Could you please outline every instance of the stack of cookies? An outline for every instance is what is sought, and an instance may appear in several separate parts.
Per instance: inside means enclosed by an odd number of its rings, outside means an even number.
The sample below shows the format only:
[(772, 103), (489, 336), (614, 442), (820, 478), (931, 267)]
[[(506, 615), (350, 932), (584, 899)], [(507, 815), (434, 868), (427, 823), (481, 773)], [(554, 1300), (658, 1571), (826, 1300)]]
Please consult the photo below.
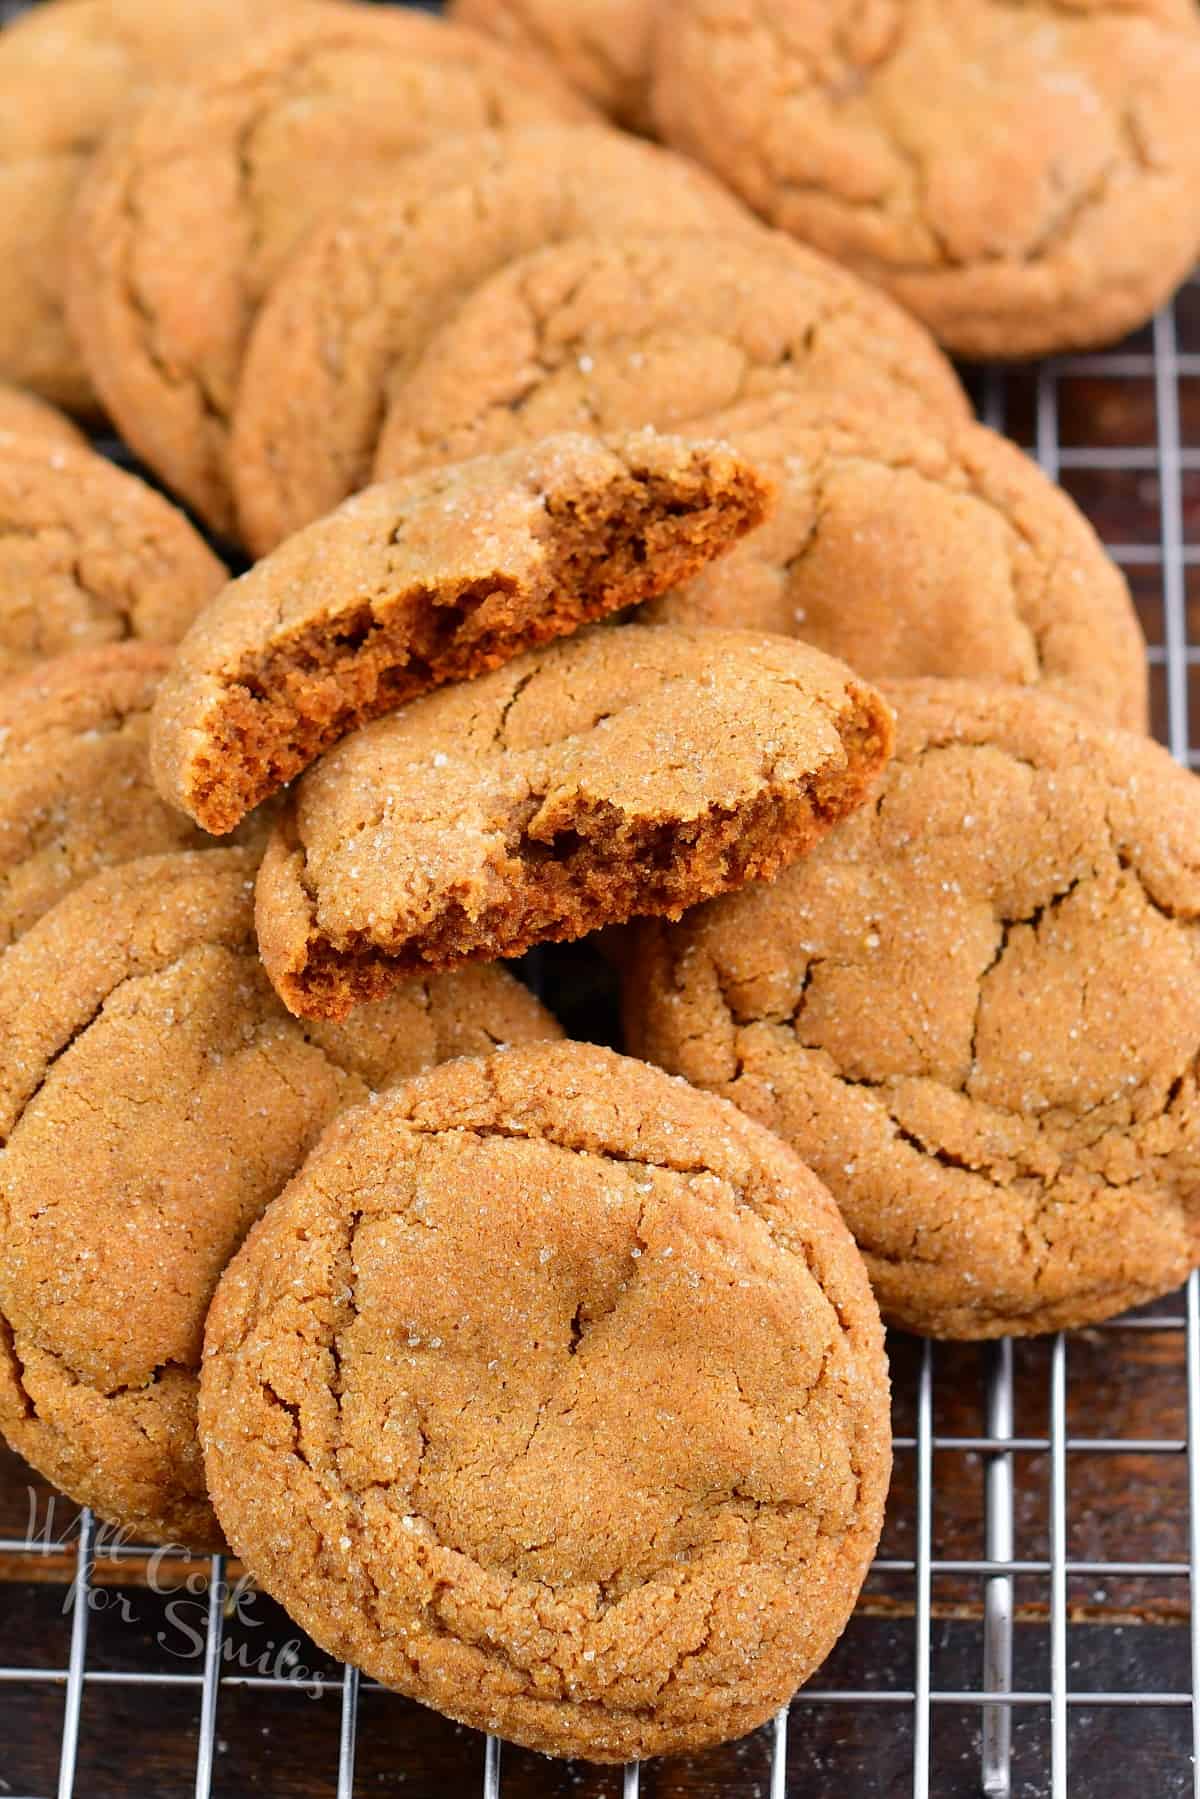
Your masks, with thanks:
[[(621, 1760), (697, 1747), (754, 1729), (820, 1665), (848, 1618), (880, 1534), (891, 1460), (882, 1322), (963, 1339), (1089, 1323), (1171, 1288), (1200, 1258), (1200, 786), (1148, 740), (1144, 645), (1124, 581), (1071, 501), (1009, 443), (976, 424), (953, 369), (910, 305), (952, 346), (1015, 350), (1119, 330), (1179, 271), (1119, 229), (1127, 205), (1154, 215), (1184, 259), (1183, 202), (1200, 136), (1176, 131), (1200, 25), (1169, 3), (1038, 26), (989, 0), (929, 10), (938, 53), (973, 31), (984, 100), (1002, 109), (1022, 57), (1122, 109), (1122, 155), (1109, 163), (1069, 108), (1028, 145), (1009, 219), (967, 252), (945, 222), (989, 176), (984, 149), (951, 192), (920, 170), (910, 90), (926, 39), (888, 14), (791, 5), (777, 34), (730, 2), (556, 8), (460, 4), (463, 23), (327, 0), (205, 11), (130, 0), (71, 0), (0, 34), (0, 89), (69, 58), (78, 83), (27, 108), (27, 191), (47, 253), (7, 262), (12, 337), (0, 416), (0, 1425), (12, 1446), (72, 1496), (138, 1537), (235, 1552), (324, 1648), (449, 1715), (554, 1754)], [(622, 993), (627, 1055), (575, 1042), (501, 961), (595, 933)], [(602, 122), (596, 109), (685, 145), (711, 87), (731, 111), (710, 169)], [(94, 453), (50, 401), (109, 418), (171, 500)], [(1155, 80), (1172, 96), (1153, 150), (1140, 136)], [(968, 101), (949, 76), (924, 156)], [(762, 99), (795, 57), (807, 73), (777, 108)], [(1020, 206), (1058, 194), (1036, 232)]]

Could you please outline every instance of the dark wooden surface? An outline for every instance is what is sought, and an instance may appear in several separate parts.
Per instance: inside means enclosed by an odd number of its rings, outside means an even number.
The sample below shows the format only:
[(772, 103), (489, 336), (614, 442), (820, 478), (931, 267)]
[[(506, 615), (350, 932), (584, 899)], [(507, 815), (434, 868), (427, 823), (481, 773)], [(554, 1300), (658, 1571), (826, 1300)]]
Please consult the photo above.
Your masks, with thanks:
[[(873, 1573), (846, 1636), (810, 1690), (866, 1689), (882, 1698), (850, 1709), (802, 1698), (792, 1710), (788, 1793), (810, 1799), (891, 1799), (911, 1791), (912, 1708), (883, 1698), (913, 1686), (914, 1587), (910, 1573)], [(214, 1795), (312, 1799), (334, 1794), (339, 1718), (337, 1695), (312, 1697), (301, 1684), (306, 1671), (335, 1673), (268, 1600), (252, 1594), (228, 1626), (238, 1668), (288, 1674), (270, 1693), (227, 1687), (221, 1693)], [(1161, 1576), (1070, 1580), (1069, 1681), (1075, 1691), (1185, 1693), (1190, 1681), (1187, 1580)], [(89, 1686), (83, 1708), (77, 1793), (84, 1799), (182, 1799), (193, 1791), (200, 1687)], [(1085, 1561), (1187, 1561), (1187, 1473), (1185, 1456), (1073, 1454), (1068, 1469), (1068, 1556)], [(60, 1546), (41, 1556), (0, 1552), (0, 1667), (64, 1669), (69, 1649), (73, 1510), (39, 1483), (17, 1459), (0, 1448), (0, 1537), (24, 1536), (30, 1518)], [(1069, 1340), (1069, 1425), (1075, 1436), (1170, 1440), (1185, 1436), (1183, 1333), (1091, 1332)], [(206, 1563), (101, 1563), (90, 1627), (89, 1670), (198, 1676)], [(1113, 1710), (1079, 1705), (1070, 1712), (1071, 1793), (1079, 1799), (1172, 1799), (1191, 1791), (1191, 1721), (1186, 1707)], [(451, 1799), (480, 1791), (483, 1740), (389, 1694), (368, 1687), (361, 1700), (356, 1793)], [(1058, 383), (1060, 443), (1065, 448), (1151, 449), (1158, 439), (1153, 379), (1066, 375)], [(0, 1682), (0, 1799), (55, 1791), (63, 1701), (62, 1686)], [(701, 1757), (646, 1766), (641, 1789), (652, 1799), (766, 1799), (771, 1743), (766, 1733)], [(1063, 482), (1110, 543), (1158, 548), (1161, 530), (1156, 469), (1064, 470)], [(979, 1688), (982, 1651), (980, 1576), (943, 1574), (934, 1578), (933, 1688), (947, 1692)], [(983, 1556), (983, 1459), (973, 1452), (941, 1451), (934, 1462), (934, 1558), (954, 1560)], [(588, 949), (551, 951), (534, 959), (533, 976), (575, 1034), (613, 1040), (614, 1012), (605, 970)], [(935, 1352), (935, 1431), (944, 1437), (984, 1434), (985, 1351), (950, 1345)], [(965, 1799), (978, 1793), (979, 1707), (934, 1706), (932, 1791), (941, 1799)], [(620, 1774), (504, 1751), (505, 1799), (595, 1799), (620, 1792)], [(1015, 1686), (1041, 1692), (1049, 1685), (1049, 1577), (1041, 1572), (1016, 1580)], [(1048, 1558), (1049, 1461), (1044, 1452), (1016, 1455), (1016, 1556), (1034, 1561)], [(1048, 1793), (1049, 1717), (1043, 1706), (1014, 1712), (1014, 1793), (1028, 1799)], [(1043, 1437), (1049, 1431), (1049, 1346), (1030, 1342), (1016, 1348), (1017, 1434)], [(899, 1452), (882, 1556), (914, 1556), (914, 1456)], [(896, 1433), (912, 1435), (919, 1344), (899, 1337), (892, 1342)], [(1162, 644), (1162, 568), (1154, 559), (1128, 571), (1150, 643)], [(1035, 376), (1017, 370), (1007, 380), (1009, 432), (1028, 447), (1035, 443)], [(1200, 354), (1200, 290), (1189, 288), (1177, 303), (1179, 349)], [(1179, 381), (1183, 442), (1200, 450), (1200, 378)], [(1200, 470), (1183, 473), (1184, 539), (1200, 546)], [(1189, 639), (1200, 645), (1200, 566), (1187, 569)], [(1155, 671), (1155, 730), (1165, 734), (1165, 680)], [(1146, 354), (1153, 346), (1149, 330), (1122, 348)], [(1191, 671), (1191, 706), (1200, 719), (1200, 676)], [(1179, 1297), (1156, 1309), (1178, 1315)]]

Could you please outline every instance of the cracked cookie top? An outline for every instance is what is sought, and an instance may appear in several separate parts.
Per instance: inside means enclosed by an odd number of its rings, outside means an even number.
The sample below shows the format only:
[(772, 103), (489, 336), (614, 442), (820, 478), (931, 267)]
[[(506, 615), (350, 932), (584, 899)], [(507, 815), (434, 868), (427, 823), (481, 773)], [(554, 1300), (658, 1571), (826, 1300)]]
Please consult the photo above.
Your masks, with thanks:
[(610, 1761), (693, 1748), (754, 1729), (814, 1670), (842, 1631), (878, 1537), (891, 1457), (887, 1381), (878, 1316), (859, 1257), (824, 1187), (783, 1145), (720, 1101), (607, 1051), (568, 1043), (459, 1062), (402, 1086), (337, 1122), (223, 1276), (206, 1331), (200, 1423), (211, 1490), (228, 1538), (256, 1577), (326, 1649), (450, 1716), (549, 1753)]
[(647, 424), (669, 431), (702, 421), (718, 429), (724, 411), (779, 390), (858, 398), (884, 414), (912, 405), (954, 424), (969, 422), (969, 407), (953, 371), (921, 326), (857, 277), (776, 233), (752, 237), (719, 235), (573, 240), (524, 256), (482, 285), (432, 339), (409, 380), (398, 387), (381, 435), (375, 470), (378, 479), (527, 442), (559, 430), (618, 431)]
[(200, 609), (228, 582), (228, 572), (184, 516), (147, 485), (88, 450), (12, 436), (0, 438), (0, 677), (18, 673), (52, 656), (130, 638), (161, 644), (177, 643)]
[(653, 621), (733, 626), (801, 637), (849, 663), (866, 679), (931, 676), (985, 679), (1044, 687), (1081, 705), (1103, 723), (1145, 731), (1148, 705), (1145, 646), (1125, 578), (1075, 504), (1011, 443), (980, 425), (949, 431), (917, 418), (789, 397), (722, 420), (722, 434), (776, 485), (777, 503), (771, 519), (719, 565), (643, 609), (641, 617)]
[(519, 255), (575, 235), (600, 236), (638, 232), (761, 231), (735, 198), (689, 160), (600, 126), (566, 125), (454, 136), (403, 162), (387, 185), (339, 207), (290, 260), (261, 307), (238, 386), (230, 460), (243, 539), (259, 555), (369, 482), (379, 436), (392, 402), (433, 334), (480, 284)]
[(896, 754), (870, 805), (776, 883), (702, 908), (677, 929), (642, 927), (630, 956), (625, 1010), (631, 1048), (734, 1101), (785, 1137), (827, 1182), (863, 1250), (885, 1316), (912, 1330), (961, 1338), (1025, 1333), (1091, 1323), (1172, 1288), (1200, 1257), (1200, 784), (1151, 742), (1099, 728), (1046, 694), (928, 681), (886, 687), (899, 715)]
[(127, 119), (157, 85), (189, 78), (247, 32), (299, 7), (303, 0), (203, 0), (203, 5), (155, 0), (74, 0), (69, 7), (34, 5), (7, 19), (0, 34), (0, 330), (0, 372), (76, 411), (94, 413), (97, 401), (64, 317), (63, 290), (73, 202), (86, 166), (112, 128)]
[(100, 395), (128, 443), (215, 528), (232, 535), (234, 522), (226, 465), (228, 430), (244, 347), (257, 305), (304, 232), (321, 213), (387, 172), (392, 163), (446, 133), (590, 116), (587, 107), (541, 63), (517, 57), (487, 39), (408, 9), (311, 2), (237, 51), (211, 75), (151, 102), (97, 157), (80, 196), (68, 284), (69, 317)]
[(680, 0), (657, 36), (653, 105), (662, 136), (719, 173), (762, 216), (883, 285), (959, 354), (987, 357), (1027, 356), (1114, 340), (1145, 320), (1188, 272), (1200, 246), (1200, 140), (1194, 122), (1200, 95), (1200, 18), (1189, 0), (844, 0)]
[(740, 632), (628, 625), (619, 629), (595, 626), (471, 681), (439, 690), (342, 740), (291, 789), (259, 874), (256, 911), (263, 960), (284, 1001), (299, 1014), (340, 1016), (412, 970), (519, 953), (536, 942), (571, 939), (639, 914), (678, 916), (689, 904), (778, 871), (863, 800), (889, 751), (892, 719), (880, 696), (823, 653), (789, 640)]
[(206, 1498), (195, 1428), (197, 1375), (205, 1311), (219, 1273), (262, 1208), (280, 1191), (339, 1107), (439, 1059), (557, 1032), (533, 997), (499, 969), (410, 983), (345, 1026), (299, 1027), (276, 1000), (256, 958), (252, 918), (254, 855), (237, 849), (145, 858), (102, 873), (59, 903), (0, 958), (0, 1426), (11, 1445), (63, 1489), (128, 1531), (198, 1548), (221, 1541)]
[(514, 47), (539, 54), (554, 65), (571, 85), (628, 130), (650, 130), (649, 97), (651, 34), (654, 0), (572, 0), (565, 6), (561, 0), (453, 0), (447, 11), (452, 19), (485, 32)]

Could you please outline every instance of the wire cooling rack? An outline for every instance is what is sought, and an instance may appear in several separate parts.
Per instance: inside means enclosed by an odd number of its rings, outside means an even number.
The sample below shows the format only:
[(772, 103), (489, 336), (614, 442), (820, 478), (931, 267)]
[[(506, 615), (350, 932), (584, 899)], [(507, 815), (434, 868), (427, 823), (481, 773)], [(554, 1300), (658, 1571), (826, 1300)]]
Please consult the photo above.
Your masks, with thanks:
[[(774, 1724), (740, 1744), (689, 1759), (614, 1770), (548, 1762), (460, 1729), (331, 1664), (221, 1557), (198, 1559), (115, 1540), (0, 1449), (0, 1795), (7, 1799), (187, 1799), (405, 1794), (410, 1799), (600, 1799), (601, 1794), (658, 1799), (971, 1799), (1100, 1799), (1200, 1797), (1200, 1282), (1195, 1276), (1175, 1298), (1095, 1331), (981, 1348), (892, 1339), (897, 1464), (883, 1544), (853, 1620), (829, 1663)], [(975, 390), (982, 416), (1026, 445), (1083, 506), (1130, 577), (1149, 641), (1156, 731), (1181, 761), (1200, 767), (1189, 723), (1200, 650), (1200, 285), (1190, 283), (1145, 331), (1116, 350), (983, 377)], [(582, 1034), (590, 1024), (586, 989), (571, 1021)], [(0, 19), (21, 8), (0, 0)]]

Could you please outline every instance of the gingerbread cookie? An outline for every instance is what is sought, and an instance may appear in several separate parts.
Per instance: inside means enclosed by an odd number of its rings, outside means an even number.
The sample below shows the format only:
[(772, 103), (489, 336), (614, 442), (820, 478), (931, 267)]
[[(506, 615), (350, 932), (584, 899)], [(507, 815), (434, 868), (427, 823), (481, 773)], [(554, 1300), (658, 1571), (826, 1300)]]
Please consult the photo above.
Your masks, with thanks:
[(1200, 98), (1200, 17), (1192, 0), (1070, 0), (1070, 4), (1010, 4), (1005, 0), (886, 0), (866, 8), (854, 0), (678, 0), (655, 39), (654, 115), (665, 138), (715, 170), (761, 215), (885, 287), (959, 354), (987, 357), (1027, 356), (1114, 340), (1145, 321), (1189, 271), (1200, 249), (1200, 138), (1194, 121)]
[(1144, 738), (1104, 730), (1046, 694), (931, 681), (888, 688), (898, 712), (897, 752), (872, 805), (777, 882), (701, 909), (675, 930), (640, 927), (627, 972), (629, 1045), (727, 1098), (781, 1134), (827, 1181), (864, 1253), (884, 1315), (909, 1330), (973, 1339), (1094, 1323), (1173, 1288), (1200, 1258), (1200, 784)]
[(260, 309), (238, 388), (230, 457), (242, 538), (259, 556), (370, 481), (382, 417), (432, 335), (481, 282), (522, 254), (568, 237), (648, 232), (760, 231), (748, 213), (709, 177), (684, 159), (599, 126), (552, 126), (448, 138), (401, 165), (386, 186), (339, 207), (288, 264)]
[(539, 941), (570, 939), (638, 914), (677, 915), (703, 897), (775, 874), (863, 801), (888, 754), (892, 720), (880, 697), (839, 664), (804, 645), (745, 633), (631, 625), (618, 631), (595, 627), (462, 686), (442, 690), (346, 739), (299, 781), (269, 845), (259, 878), (256, 911), (263, 960), (286, 1005), (302, 1015), (340, 1017), (414, 969), (515, 955)]
[(941, 430), (912, 415), (889, 415), (823, 402), (790, 399), (723, 425), (723, 432), (775, 483), (779, 499), (772, 521), (719, 565), (648, 607), (643, 616), (654, 621), (713, 624), (796, 635), (845, 660), (864, 677), (961, 676), (1044, 686), (1087, 707), (1101, 722), (1145, 731), (1148, 705), (1145, 645), (1126, 581), (1072, 501), (1011, 443), (980, 426)]
[(452, 0), (448, 16), (518, 48), (545, 56), (574, 88), (631, 131), (650, 128), (651, 27), (655, 0), (573, 0), (565, 6), (561, 0)]
[(0, 685), (0, 950), (8, 945), (68, 892), (105, 866), (160, 852), (201, 846), (204, 837), (157, 795), (151, 783), (148, 750), (151, 705), (171, 657), (166, 647), (124, 642), (57, 658)]
[(139, 1537), (217, 1548), (221, 1539), (205, 1493), (195, 1414), (203, 1322), (215, 1281), (251, 1223), (289, 1179), (336, 1110), (439, 1059), (556, 1032), (544, 1011), (509, 976), (492, 969), (410, 983), (345, 1027), (298, 1027), (279, 1006), (257, 962), (252, 925), (253, 856), (241, 850), (147, 858), (103, 873), (63, 901), (0, 958), (0, 1426), (11, 1445), (72, 1497)]
[(328, 1652), (455, 1718), (551, 1754), (612, 1761), (693, 1749), (754, 1730), (815, 1670), (844, 1628), (879, 1536), (890, 1466), (888, 1383), (878, 1314), (861, 1263), (824, 1187), (781, 1143), (719, 1101), (604, 1050), (564, 1043), (462, 1062), (406, 1084), (338, 1121), (226, 1271), (208, 1318), (200, 1422), (210, 1489), (226, 1533), (254, 1576)]
[(256, 307), (308, 226), (328, 209), (442, 133), (583, 116), (587, 109), (538, 64), (521, 61), (483, 38), (407, 9), (311, 2), (276, 30), (256, 36), (213, 75), (153, 103), (97, 158), (81, 197), (68, 293), (70, 318), (101, 397), (128, 441), (149, 464), (216, 529), (232, 534), (234, 521), (226, 464), (229, 427), (242, 357)]
[(85, 438), (61, 412), (33, 394), (0, 381), (0, 434), (82, 449), (87, 447)]
[(144, 483), (91, 452), (25, 438), (0, 439), (0, 676), (17, 673), (49, 657), (126, 638), (168, 645), (179, 640), (197, 613), (227, 582), (229, 574), (184, 516)]
[(673, 431), (779, 390), (858, 398), (884, 415), (914, 403), (952, 424), (968, 422), (969, 408), (953, 371), (924, 331), (882, 295), (823, 258), (766, 233), (759, 237), (651, 237), (567, 242), (520, 259), (483, 285), (435, 335), (410, 379), (394, 394), (375, 461), (377, 479), (501, 449), (567, 428), (609, 432), (646, 424)]
[(155, 86), (188, 78), (248, 32), (298, 7), (300, 0), (73, 0), (69, 6), (40, 4), (21, 11), (0, 33), (0, 375), (29, 386), (76, 412), (94, 412), (96, 398), (65, 320), (63, 292), (73, 202), (84, 170), (110, 130), (146, 99)]
[(370, 488), (284, 544), (212, 603), (185, 638), (156, 707), (152, 757), (160, 792), (210, 831), (224, 832), (350, 730), (446, 682), (467, 679), (614, 610), (663, 591), (727, 550), (764, 519), (772, 490), (733, 452), (642, 432), (609, 445), (575, 435), (547, 439), (537, 446)]

